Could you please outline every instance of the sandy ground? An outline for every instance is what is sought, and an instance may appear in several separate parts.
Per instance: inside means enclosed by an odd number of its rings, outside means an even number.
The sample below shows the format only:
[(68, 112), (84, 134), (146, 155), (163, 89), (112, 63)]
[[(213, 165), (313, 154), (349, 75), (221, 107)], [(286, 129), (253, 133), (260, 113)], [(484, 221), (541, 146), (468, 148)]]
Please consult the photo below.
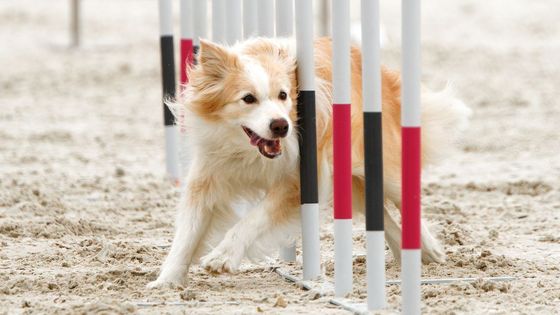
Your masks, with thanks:
[[(193, 267), (189, 287), (172, 290), (145, 290), (144, 285), (155, 278), (172, 236), (174, 211), (179, 192), (163, 179), (163, 141), (156, 1), (84, 1), (84, 46), (76, 50), (67, 49), (67, 1), (0, 1), (0, 155), (0, 313), (281, 313), (347, 313), (327, 303), (328, 298), (306, 292), (276, 276), (269, 265), (248, 265), (237, 275), (211, 276)], [(457, 155), (425, 173), (423, 191), (424, 214), (444, 244), (448, 257), (446, 264), (425, 266), (422, 273), (425, 278), (511, 276), (518, 279), (505, 283), (476, 282), (423, 286), (423, 311), (435, 314), (560, 314), (560, 170), (558, 124), (560, 120), (556, 90), (560, 83), (560, 24), (558, 18), (560, 3), (553, 0), (440, 1), (424, 0), (423, 66), (425, 83), (439, 89), (452, 80), (459, 94), (474, 110), (471, 126)], [(389, 39), (383, 57), (388, 65), (399, 68), (399, 7), (395, 1), (383, 1), (383, 16)], [(332, 275), (330, 215), (325, 213), (322, 234), (323, 258), (327, 281)], [(363, 258), (356, 256), (354, 300), (363, 301), (365, 297)], [(390, 285), (387, 314), (400, 311), (400, 287)], [(356, 220), (355, 253), (363, 252), (364, 237), (361, 219)], [(399, 269), (389, 252), (387, 256), (388, 279), (399, 278)], [(168, 305), (141, 306), (142, 301)], [(298, 266), (283, 266), (297, 273)]]

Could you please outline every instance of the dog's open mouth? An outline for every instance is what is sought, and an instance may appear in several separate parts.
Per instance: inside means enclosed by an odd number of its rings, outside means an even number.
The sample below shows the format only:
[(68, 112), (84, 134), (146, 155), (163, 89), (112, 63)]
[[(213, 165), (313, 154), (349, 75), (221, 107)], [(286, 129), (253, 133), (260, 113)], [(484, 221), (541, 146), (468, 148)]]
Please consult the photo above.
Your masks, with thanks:
[(281, 144), (279, 139), (272, 140), (263, 138), (261, 137), (255, 132), (248, 127), (242, 126), (243, 129), (249, 138), (251, 144), (258, 147), (260, 153), (264, 156), (271, 159), (275, 158), (281, 155), (282, 151)]

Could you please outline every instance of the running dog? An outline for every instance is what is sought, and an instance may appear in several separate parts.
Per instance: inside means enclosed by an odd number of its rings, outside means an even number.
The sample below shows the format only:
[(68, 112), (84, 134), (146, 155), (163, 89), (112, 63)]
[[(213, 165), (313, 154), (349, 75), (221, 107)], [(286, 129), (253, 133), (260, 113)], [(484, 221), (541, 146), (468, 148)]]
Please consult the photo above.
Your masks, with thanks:
[[(185, 180), (186, 186), (178, 206), (173, 243), (159, 275), (148, 287), (185, 283), (189, 266), (199, 260), (202, 266), (212, 273), (235, 272), (244, 257), (257, 257), (286, 243), (286, 234), (297, 229), (299, 225), (300, 202), (299, 159), (296, 104), (298, 83), (295, 43), (286, 39), (256, 38), (227, 47), (202, 40), (197, 65), (188, 70), (190, 81), (179, 104), (185, 112), (186, 133), (190, 141), (189, 152), (191, 159)], [(332, 207), (333, 140), (332, 117), (332, 52), (330, 39), (322, 38), (315, 41), (316, 111), (316, 123), (320, 208)], [(448, 91), (434, 92), (424, 89), (422, 95), (422, 166), (430, 165), (446, 155), (456, 136), (467, 122), (470, 110)], [(400, 76), (397, 72), (382, 68), (382, 81), (384, 182), (386, 205), (393, 204), (400, 209), (401, 160), (400, 93)], [(353, 211), (364, 212), (364, 160), (361, 70), (361, 53), (358, 46), (353, 46), (351, 52), (351, 102)], [(438, 242), (423, 223), (422, 228), (422, 260), (426, 263), (444, 261), (445, 256)], [(386, 206), (384, 222), (387, 242), (398, 262), (400, 256), (401, 228)], [(241, 203), (255, 204), (241, 219), (236, 216), (234, 208)]]

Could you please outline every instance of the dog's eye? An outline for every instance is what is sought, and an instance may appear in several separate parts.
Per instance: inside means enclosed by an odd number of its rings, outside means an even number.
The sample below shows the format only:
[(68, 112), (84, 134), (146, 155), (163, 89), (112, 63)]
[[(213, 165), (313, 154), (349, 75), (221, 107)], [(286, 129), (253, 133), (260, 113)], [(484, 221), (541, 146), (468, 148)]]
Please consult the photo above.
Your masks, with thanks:
[(282, 100), (286, 100), (287, 98), (287, 93), (283, 91), (281, 91), (278, 96), (279, 99)]
[(248, 104), (252, 104), (256, 102), (257, 100), (252, 94), (248, 94), (242, 98), (243, 101)]

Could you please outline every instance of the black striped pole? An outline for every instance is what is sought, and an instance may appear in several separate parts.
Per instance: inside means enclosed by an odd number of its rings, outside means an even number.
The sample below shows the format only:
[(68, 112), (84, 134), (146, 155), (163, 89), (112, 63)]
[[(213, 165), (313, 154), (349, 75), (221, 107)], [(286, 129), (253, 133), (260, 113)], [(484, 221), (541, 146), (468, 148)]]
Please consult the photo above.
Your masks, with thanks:
[(296, 12), (295, 10), (298, 72), (298, 85), (299, 89), (297, 109), (299, 118), (298, 123), (300, 138), (299, 148), (300, 154), (301, 215), (302, 235), (303, 274), (304, 281), (316, 278), (320, 275), (320, 254), (319, 221), (317, 166), (316, 120), (315, 105), (315, 79), (313, 27), (314, 18), (312, 1), (296, 1)]
[(367, 300), (368, 310), (382, 309), (385, 305), (385, 245), (383, 217), (384, 213), (383, 169), (382, 120), (382, 98), (380, 58), (380, 34), (379, 11), (379, 0), (361, 0), (362, 49), (362, 80), (364, 139), (365, 180), (365, 188), (367, 255)]
[(174, 56), (173, 33), (172, 10), (172, 0), (159, 0), (160, 43), (161, 53), (162, 82), (163, 92), (163, 105), (165, 133), (166, 165), (167, 172), (176, 185), (179, 183), (180, 175), (178, 152), (178, 132), (175, 123), (174, 115), (166, 105), (165, 102), (169, 100), (174, 100), (176, 91)]

